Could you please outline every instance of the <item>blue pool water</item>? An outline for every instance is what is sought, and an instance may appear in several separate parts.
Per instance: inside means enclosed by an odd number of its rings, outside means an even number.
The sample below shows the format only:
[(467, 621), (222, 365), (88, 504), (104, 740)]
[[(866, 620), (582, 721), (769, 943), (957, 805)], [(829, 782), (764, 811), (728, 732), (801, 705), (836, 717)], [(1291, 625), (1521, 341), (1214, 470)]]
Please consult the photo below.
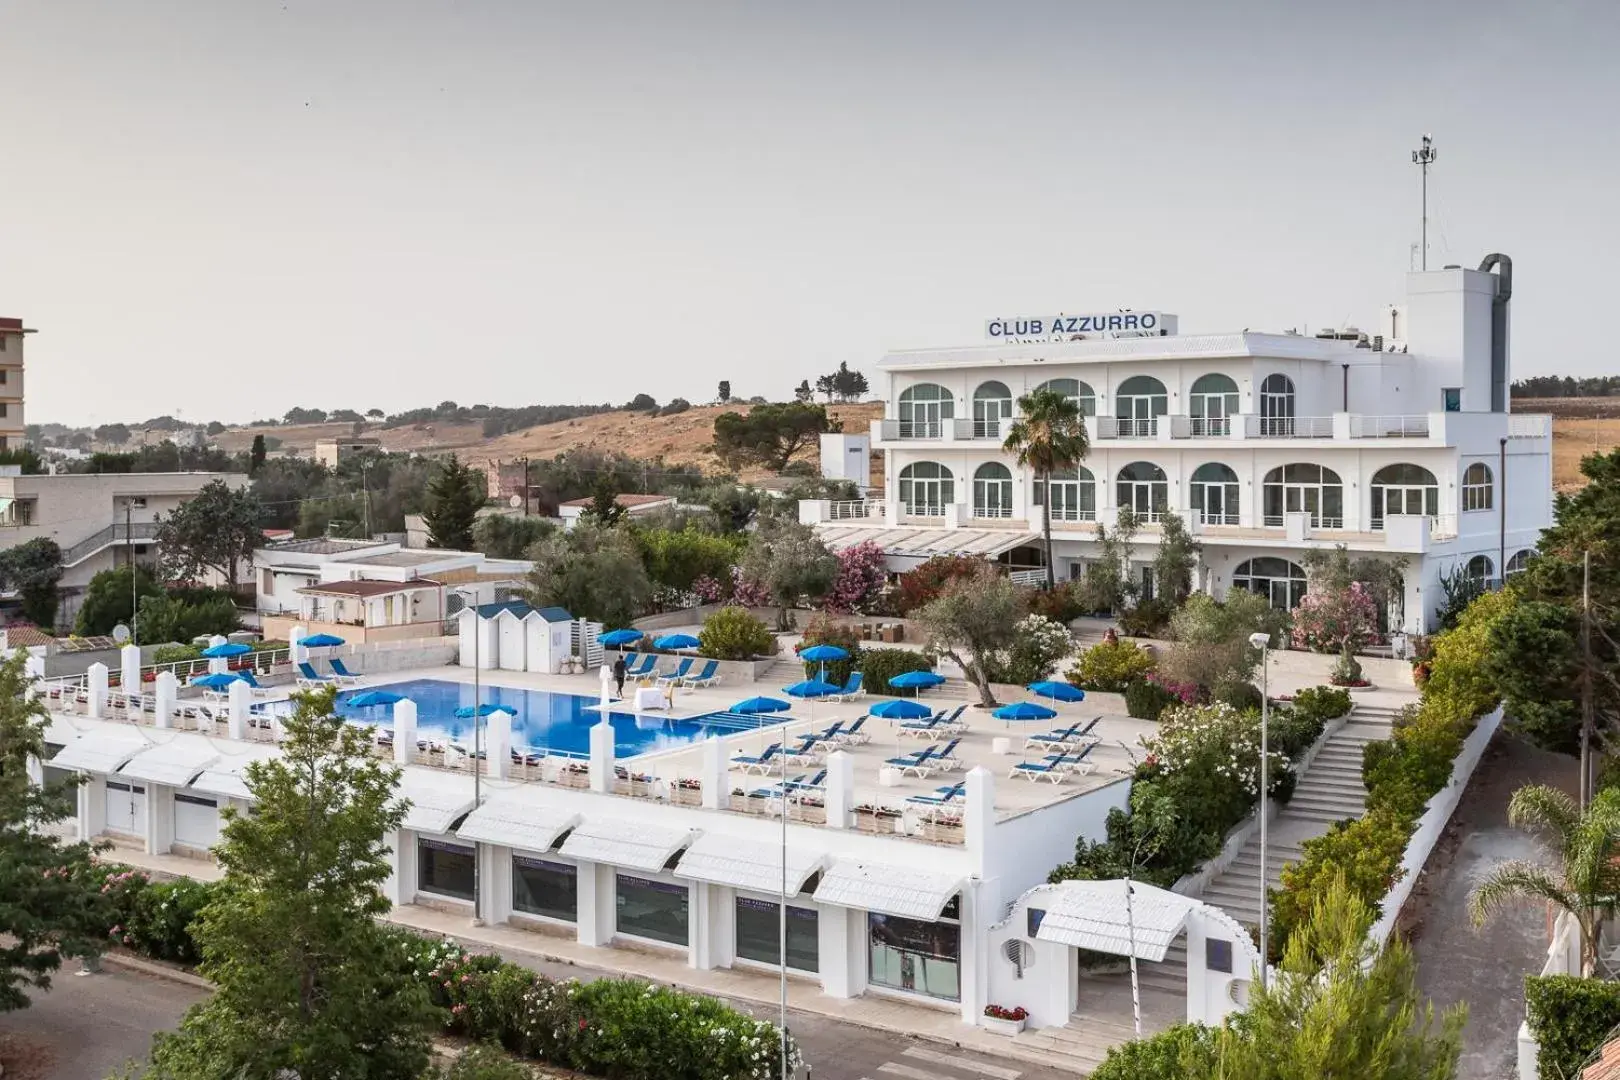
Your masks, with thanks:
[[(512, 721), (513, 748), (588, 757), (589, 731), (601, 718), (597, 699), (562, 693), (488, 685), (479, 686), (481, 703), (508, 705), (517, 711)], [(610, 722), (615, 734), (615, 756), (622, 759), (688, 745), (714, 734), (725, 736), (781, 720), (719, 714), (676, 720), (658, 714), (638, 715), (610, 711)], [(411, 699), (418, 707), (418, 737), (471, 746), (473, 733), (472, 720), (456, 718), (455, 710), (474, 704), (472, 684), (439, 680), (423, 679), (390, 684), (383, 688)], [(354, 707), (347, 704), (357, 691), (347, 691), (338, 696), (337, 713), (367, 725), (391, 726), (392, 706)]]

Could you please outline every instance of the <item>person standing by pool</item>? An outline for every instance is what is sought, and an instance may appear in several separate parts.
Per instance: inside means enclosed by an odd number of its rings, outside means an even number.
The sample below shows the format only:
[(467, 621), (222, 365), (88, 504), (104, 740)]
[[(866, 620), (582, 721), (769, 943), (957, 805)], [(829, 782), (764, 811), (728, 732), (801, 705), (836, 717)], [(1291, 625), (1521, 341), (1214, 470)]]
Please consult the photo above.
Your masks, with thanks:
[(613, 664), (613, 672), (618, 696), (622, 698), (624, 691), (624, 686), (627, 674), (627, 666), (623, 654), (620, 654)]

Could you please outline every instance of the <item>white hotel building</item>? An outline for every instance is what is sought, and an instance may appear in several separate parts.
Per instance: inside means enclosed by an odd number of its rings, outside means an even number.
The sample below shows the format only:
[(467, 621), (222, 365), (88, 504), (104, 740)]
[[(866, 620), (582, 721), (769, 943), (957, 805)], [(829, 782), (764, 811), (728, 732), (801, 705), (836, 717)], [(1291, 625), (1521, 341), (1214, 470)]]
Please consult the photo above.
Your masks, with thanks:
[(1547, 416), (1511, 414), (1509, 328), (1511, 261), (1491, 255), (1478, 271), (1452, 267), (1407, 275), (1405, 303), (1385, 310), (1374, 333), (1178, 333), (1174, 316), (1131, 312), (1138, 329), (1107, 329), (1109, 316), (1069, 317), (1053, 336), (1054, 318), (991, 320), (988, 345), (891, 353), (879, 362), (889, 408), (872, 427), (873, 445), (884, 454), (882, 497), (856, 503), (805, 503), (800, 511), (835, 548), (869, 539), (883, 546), (895, 571), (942, 553), (980, 554), (1018, 569), (1043, 566), (1039, 480), (1000, 448), (1021, 395), (1048, 386), (1079, 400), (1092, 446), (1080, 468), (1054, 478), (1051, 495), (1053, 555), (1059, 577), (1078, 577), (1097, 552), (1096, 531), (1130, 506), (1144, 522), (1135, 545), (1136, 575), (1147, 585), (1160, 514), (1179, 514), (1203, 545), (1198, 585), (1218, 597), (1235, 587), (1268, 594), (1276, 605), (1293, 607), (1304, 593), (1303, 552), (1343, 544), (1353, 554), (1405, 559), (1405, 601), (1389, 613), (1391, 630), (1427, 631), (1442, 596), (1441, 580), (1456, 570), (1490, 582), (1517, 571), (1551, 519), (1551, 420)]

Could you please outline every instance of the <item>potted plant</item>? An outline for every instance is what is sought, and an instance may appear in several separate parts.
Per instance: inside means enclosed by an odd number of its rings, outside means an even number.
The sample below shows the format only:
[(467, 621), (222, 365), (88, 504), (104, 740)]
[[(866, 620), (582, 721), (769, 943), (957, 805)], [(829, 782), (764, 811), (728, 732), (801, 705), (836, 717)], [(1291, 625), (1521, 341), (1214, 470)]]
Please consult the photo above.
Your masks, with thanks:
[(692, 806), (701, 806), (701, 781), (697, 778), (684, 777), (678, 778), (671, 792), (673, 803), (677, 805)]
[(649, 797), (652, 793), (653, 775), (631, 772), (616, 772), (614, 787), (615, 794), (626, 795), (634, 797)]
[(820, 798), (807, 796), (802, 798), (791, 800), (789, 804), (788, 819), (816, 824), (824, 824), (826, 820), (825, 802)]
[(763, 794), (746, 792), (742, 787), (732, 788), (729, 803), (730, 809), (736, 812), (752, 814), (764, 814), (767, 808), (767, 800)]
[(858, 805), (853, 809), (857, 827), (861, 831), (876, 833), (893, 833), (896, 829), (896, 823), (902, 815), (899, 809), (889, 806), (868, 803)]
[(993, 1032), (1009, 1036), (1013, 1036), (1024, 1030), (1028, 1017), (1028, 1011), (1021, 1006), (1010, 1008), (991, 1004), (986, 1006), (984, 1014), (984, 1027)]
[(921, 824), (921, 836), (927, 840), (948, 843), (962, 843), (964, 838), (962, 817), (957, 814), (937, 813), (924, 818)]
[(589, 787), (589, 766), (581, 762), (570, 762), (561, 769), (558, 778), (560, 785), (569, 788), (584, 789)]

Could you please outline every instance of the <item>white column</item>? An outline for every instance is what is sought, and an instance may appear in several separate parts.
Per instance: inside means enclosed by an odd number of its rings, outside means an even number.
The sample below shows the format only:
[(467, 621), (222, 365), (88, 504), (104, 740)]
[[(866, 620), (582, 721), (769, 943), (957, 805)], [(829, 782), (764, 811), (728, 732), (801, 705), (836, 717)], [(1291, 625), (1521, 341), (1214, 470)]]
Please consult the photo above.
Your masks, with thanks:
[(978, 879), (970, 879), (960, 893), (960, 952), (959, 981), (961, 1017), (966, 1024), (977, 1025), (982, 1015), (988, 994), (987, 939), (990, 920), (989, 906), (980, 897)]
[(385, 834), (384, 841), (388, 851), (389, 874), (382, 884), (381, 891), (384, 897), (394, 906), (401, 906), (405, 901), (401, 894), (401, 871), (400, 858), (398, 852), (400, 835), (397, 831)]
[(293, 664), (308, 660), (308, 651), (300, 644), (303, 639), (308, 636), (307, 628), (302, 625), (294, 625), (290, 630), (288, 636), (290, 651), (290, 658)]
[(503, 711), (497, 711), (487, 717), (483, 744), (486, 756), (484, 770), (486, 776), (499, 779), (506, 779), (510, 773), (512, 736), (511, 727), (511, 715)]
[(87, 672), (88, 699), (87, 715), (93, 718), (108, 718), (108, 703), (109, 669), (105, 664), (97, 662), (90, 665)]
[(90, 773), (86, 779), (77, 787), (79, 839), (86, 840), (99, 834), (105, 829), (106, 819), (106, 791), (103, 777)]
[(161, 728), (172, 727), (178, 692), (178, 680), (172, 671), (161, 671), (154, 680), (155, 713), (154, 718), (154, 725)]
[(832, 751), (827, 760), (826, 795), (825, 799), (827, 825), (832, 828), (847, 829), (851, 824), (851, 816), (854, 799), (854, 776), (853, 759), (845, 750)]
[(725, 808), (729, 800), (727, 760), (720, 739), (711, 735), (703, 744), (700, 779), (702, 807), (713, 809)]
[(606, 946), (614, 935), (614, 902), (612, 869), (593, 862), (582, 861), (578, 864), (577, 883), (577, 939), (580, 944), (595, 947)]
[[(209, 658), (209, 673), (226, 673), (228, 669), (228, 659), (223, 657)], [(209, 647), (226, 643), (227, 639), (220, 635), (214, 635), (209, 638)]]
[(120, 649), (121, 687), (126, 696), (139, 696), (142, 689), (140, 674), (141, 656), (139, 647), (132, 644), (127, 644)]
[(707, 883), (695, 882), (689, 884), (689, 895), (688, 964), (696, 970), (710, 970), (717, 966), (715, 946), (717, 936), (715, 923), (716, 895), (720, 889)]
[(841, 907), (822, 907), (818, 923), (818, 949), (821, 985), (824, 993), (835, 998), (852, 998), (860, 992), (854, 976), (856, 970), (851, 958), (864, 950), (864, 940), (858, 944), (851, 939), (857, 924), (861, 926), (860, 934), (865, 934), (866, 912)]
[(164, 784), (146, 783), (145, 852), (149, 854), (166, 854), (173, 848), (174, 789)]
[(611, 792), (613, 787), (614, 749), (614, 734), (610, 723), (605, 718), (590, 728), (589, 761), (589, 777), (591, 790), (602, 792)]
[(392, 707), (392, 715), (394, 758), (395, 764), (402, 767), (411, 764), (414, 759), (417, 739), (417, 707), (415, 702), (407, 698), (394, 703)]
[(244, 681), (236, 680), (231, 682), (227, 690), (228, 708), (228, 733), (230, 738), (244, 741), (247, 737), (247, 728), (250, 711), (251, 689)]

